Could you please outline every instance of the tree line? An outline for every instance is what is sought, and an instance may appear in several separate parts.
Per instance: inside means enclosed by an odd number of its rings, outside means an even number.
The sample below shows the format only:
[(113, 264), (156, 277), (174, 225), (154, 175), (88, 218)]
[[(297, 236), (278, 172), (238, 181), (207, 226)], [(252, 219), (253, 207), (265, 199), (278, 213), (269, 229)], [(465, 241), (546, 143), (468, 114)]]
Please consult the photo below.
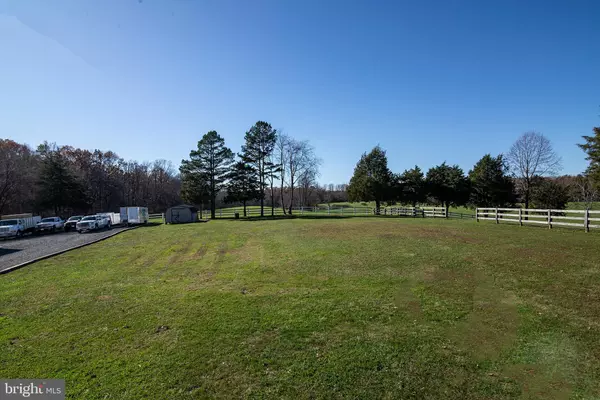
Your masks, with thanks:
[(0, 139), (0, 214), (29, 212), (58, 215), (79, 214), (115, 210), (124, 205), (148, 206), (151, 212), (161, 212), (173, 205), (186, 201), (200, 206), (209, 205), (213, 218), (217, 207), (227, 204), (243, 206), (245, 216), (247, 205), (260, 205), (260, 215), (273, 214), (276, 207), (280, 207), (284, 214), (292, 214), (294, 208), (326, 203), (352, 201), (374, 201), (378, 210), (382, 204), (441, 204), (447, 208), (451, 206), (500, 207), (522, 203), (525, 207), (548, 208), (563, 208), (569, 200), (590, 203), (600, 200), (600, 127), (593, 128), (593, 135), (583, 136), (584, 142), (578, 145), (586, 154), (590, 165), (582, 175), (555, 177), (561, 166), (561, 160), (546, 137), (537, 132), (527, 132), (518, 139), (506, 154), (483, 156), (466, 175), (459, 166), (443, 163), (424, 172), (417, 166), (397, 174), (388, 169), (386, 151), (378, 147), (363, 155), (357, 164), (349, 184), (319, 185), (317, 181), (321, 161), (308, 141), (298, 140), (275, 129), (268, 122), (258, 121), (245, 134), (243, 146), (237, 154), (227, 147), (223, 138), (215, 130), (206, 133), (177, 171), (170, 162), (163, 160), (148, 162), (127, 161), (111, 151), (87, 150), (44, 142), (35, 149), (8, 139)]
[(48, 214), (63, 216), (118, 210), (119, 206), (130, 205), (148, 206), (150, 212), (162, 212), (167, 207), (180, 202), (180, 180), (177, 171), (170, 162), (163, 160), (148, 162), (126, 161), (113, 152), (97, 150), (91, 151), (68, 146), (59, 146), (45, 142), (35, 149), (8, 139), (0, 139), (0, 214), (33, 212), (37, 214)]
[(590, 164), (585, 173), (577, 176), (555, 177), (561, 168), (561, 159), (545, 136), (537, 132), (527, 132), (520, 136), (507, 153), (494, 156), (486, 153), (467, 174), (457, 165), (441, 164), (431, 168), (425, 173), (417, 166), (397, 175), (388, 168), (386, 152), (378, 146), (362, 156), (356, 166), (348, 188), (349, 201), (374, 201), (378, 211), (383, 201), (387, 204), (408, 204), (414, 207), (420, 204), (440, 204), (447, 209), (451, 206), (494, 207), (511, 207), (520, 202), (525, 208), (564, 209), (568, 201), (584, 201), (588, 207), (597, 200), (600, 187), (600, 128), (594, 128), (594, 136), (584, 136), (585, 143), (579, 145), (586, 153)]
[(224, 194), (223, 201), (230, 204), (242, 204), (243, 214), (247, 216), (247, 206), (256, 202), (260, 205), (260, 216), (265, 216), (265, 208), (270, 208), (270, 214), (274, 215), (276, 206), (281, 207), (284, 214), (292, 214), (294, 206), (306, 204), (318, 186), (316, 180), (319, 175), (319, 167), (322, 161), (316, 156), (313, 146), (307, 141), (298, 140), (278, 131), (265, 121), (258, 121), (246, 132), (241, 150), (237, 155), (225, 144), (225, 140), (214, 130), (205, 134), (190, 153), (189, 159), (182, 160), (180, 170), (182, 187), (181, 194), (184, 200), (194, 204), (208, 204), (210, 208), (211, 218), (215, 218), (216, 210), (220, 194)]

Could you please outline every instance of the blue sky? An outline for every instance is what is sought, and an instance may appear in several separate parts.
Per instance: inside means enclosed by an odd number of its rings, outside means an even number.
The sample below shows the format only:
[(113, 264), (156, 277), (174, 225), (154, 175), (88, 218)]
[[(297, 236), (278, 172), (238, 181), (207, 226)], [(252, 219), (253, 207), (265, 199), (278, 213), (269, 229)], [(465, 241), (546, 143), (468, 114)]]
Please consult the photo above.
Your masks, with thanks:
[(35, 146), (44, 140), (91, 149), (113, 150), (126, 159), (149, 160), (164, 158), (178, 164), (206, 131), (217, 130), (234, 151), (239, 151), (245, 131), (257, 120), (265, 120), (293, 137), (310, 140), (323, 160), (321, 183), (347, 183), (360, 154), (378, 144), (387, 150), (390, 167), (396, 173), (417, 164), (425, 169), (445, 161), (458, 164), (467, 172), (484, 153), (504, 153), (521, 133), (534, 129), (549, 137), (564, 160), (564, 173), (579, 173), (587, 167), (583, 152), (574, 145), (600, 123), (600, 2), (593, 0), (559, 1), (394, 1), (384, 2), (319, 0), (237, 1), (165, 0), (0, 0), (0, 136)]

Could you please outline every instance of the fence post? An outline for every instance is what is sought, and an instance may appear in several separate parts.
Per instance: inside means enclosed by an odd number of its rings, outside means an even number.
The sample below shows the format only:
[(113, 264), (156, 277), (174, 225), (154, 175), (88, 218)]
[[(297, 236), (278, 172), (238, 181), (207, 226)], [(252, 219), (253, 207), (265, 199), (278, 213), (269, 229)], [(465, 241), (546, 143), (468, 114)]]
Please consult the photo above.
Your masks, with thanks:
[(522, 219), (522, 210), (521, 208), (517, 209), (519, 210), (519, 222), (520, 226), (523, 226)]
[(444, 208), (444, 216), (447, 220), (448, 216), (448, 208)]
[(498, 209), (499, 208), (495, 208), (495, 218), (496, 224), (499, 224)]
[(165, 213), (162, 213), (162, 218), (163, 224), (166, 224)]
[(303, 215), (303, 207), (301, 207), (301, 215)]
[(585, 232), (589, 232), (589, 209), (587, 209), (585, 210), (584, 219), (584, 224)]
[(354, 207), (353, 210), (353, 215), (356, 215), (356, 207)]
[(549, 209), (547, 214), (548, 220), (548, 225), (549, 229), (552, 229), (552, 223), (551, 210)]

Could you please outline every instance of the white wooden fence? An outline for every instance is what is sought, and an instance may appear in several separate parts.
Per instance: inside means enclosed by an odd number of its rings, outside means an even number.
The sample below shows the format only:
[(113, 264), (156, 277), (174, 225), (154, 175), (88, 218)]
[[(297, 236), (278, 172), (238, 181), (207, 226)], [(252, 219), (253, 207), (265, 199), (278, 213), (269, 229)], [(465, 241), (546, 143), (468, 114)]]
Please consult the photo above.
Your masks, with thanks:
[[(370, 215), (393, 216), (422, 217), (447, 218), (446, 209), (442, 207), (381, 207), (378, 212), (374, 207), (322, 207), (315, 206), (313, 207), (293, 207), (293, 214), (299, 216), (366, 216)], [(216, 209), (215, 218), (233, 218), (235, 213), (239, 213), (240, 217), (243, 216), (243, 210), (240, 207), (224, 209)], [(253, 206), (247, 209), (247, 216), (260, 216), (260, 209)], [(271, 216), (271, 207), (264, 207), (264, 216)], [(275, 208), (274, 215), (279, 216), (284, 215), (281, 208)], [(201, 215), (209, 217), (211, 212), (205, 209)]]
[(155, 214), (149, 214), (148, 217), (149, 220), (154, 220), (155, 223), (157, 219), (160, 219), (163, 224), (165, 223), (165, 214), (163, 213), (157, 213)]
[(517, 223), (522, 226), (526, 224), (546, 225), (550, 230), (554, 226), (560, 226), (582, 228), (587, 232), (591, 229), (600, 229), (600, 211), (584, 210), (565, 210), (543, 209), (494, 208), (476, 208), (476, 221), (483, 220), (490, 220), (498, 223)]

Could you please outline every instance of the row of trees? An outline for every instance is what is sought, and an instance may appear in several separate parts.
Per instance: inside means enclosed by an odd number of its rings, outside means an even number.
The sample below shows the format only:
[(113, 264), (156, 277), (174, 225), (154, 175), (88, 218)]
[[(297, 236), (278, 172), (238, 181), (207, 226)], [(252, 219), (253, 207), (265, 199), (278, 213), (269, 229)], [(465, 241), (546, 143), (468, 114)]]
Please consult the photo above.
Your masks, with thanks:
[(243, 205), (245, 216), (248, 202), (259, 201), (260, 213), (264, 217), (265, 199), (269, 200), (272, 215), (274, 215), (277, 195), (284, 214), (292, 214), (296, 201), (295, 196), (300, 195), (299, 204), (305, 204), (312, 191), (317, 187), (316, 180), (319, 174), (320, 161), (316, 156), (313, 147), (306, 141), (300, 141), (279, 132), (266, 122), (258, 121), (245, 134), (245, 142), (236, 158), (233, 151), (225, 145), (224, 139), (214, 130), (205, 134), (198, 143), (196, 149), (191, 151), (189, 159), (183, 160), (180, 169), (182, 184), (182, 196), (186, 201), (196, 204), (210, 203), (211, 218), (215, 217), (217, 202), (220, 193), (226, 193), (224, 200), (229, 203), (239, 203)]
[(143, 205), (149, 207), (150, 212), (158, 212), (180, 201), (180, 183), (177, 171), (170, 163), (164, 160), (149, 162), (126, 161), (113, 152), (100, 150), (90, 151), (68, 146), (58, 146), (48, 143), (41, 144), (35, 150), (24, 144), (20, 144), (8, 139), (0, 139), (0, 214), (31, 212), (66, 216), (72, 214), (88, 213), (114, 210), (123, 205)]
[(589, 167), (583, 175), (549, 178), (560, 171), (561, 161), (547, 138), (537, 132), (529, 132), (522, 135), (505, 155), (484, 155), (466, 175), (460, 167), (443, 163), (424, 172), (418, 166), (396, 175), (389, 170), (385, 153), (379, 146), (360, 158), (349, 185), (319, 185), (316, 181), (319, 175), (320, 162), (309, 142), (295, 139), (274, 129), (267, 122), (259, 121), (246, 132), (244, 144), (237, 155), (225, 145), (225, 140), (214, 131), (206, 133), (191, 152), (189, 160), (183, 160), (179, 172), (167, 161), (142, 162), (126, 161), (111, 151), (90, 151), (67, 146), (58, 146), (45, 142), (35, 149), (8, 139), (0, 139), (0, 214), (32, 212), (62, 215), (113, 210), (123, 205), (147, 205), (151, 212), (159, 212), (183, 200), (196, 204), (209, 203), (213, 218), (217, 206), (227, 202), (244, 205), (244, 215), (248, 204), (259, 204), (262, 216), (266, 205), (273, 215), (275, 207), (281, 207), (284, 213), (291, 214), (294, 207), (341, 201), (375, 201), (378, 209), (382, 202), (416, 205), (424, 203), (497, 207), (523, 203), (525, 207), (560, 208), (569, 200), (589, 203), (599, 200), (600, 184), (600, 128), (593, 128), (593, 135), (583, 137), (584, 143), (578, 144), (587, 156)]
[(596, 199), (600, 182), (600, 130), (595, 127), (595, 137), (584, 137), (587, 143), (581, 146), (588, 154), (591, 165), (586, 174), (575, 177), (556, 179), (548, 178), (559, 172), (561, 165), (561, 160), (546, 137), (536, 132), (527, 132), (516, 141), (506, 155), (493, 156), (489, 154), (482, 157), (466, 175), (459, 166), (443, 163), (428, 170), (426, 174), (417, 166), (400, 174), (394, 174), (388, 169), (386, 153), (380, 147), (376, 147), (369, 153), (363, 155), (357, 164), (348, 188), (348, 196), (351, 201), (375, 201), (377, 210), (382, 202), (409, 204), (413, 206), (423, 203), (437, 203), (446, 207), (468, 205), (476, 207), (507, 207), (519, 202), (528, 208), (532, 205), (539, 208), (563, 208), (569, 200), (573, 198), (590, 203)]

